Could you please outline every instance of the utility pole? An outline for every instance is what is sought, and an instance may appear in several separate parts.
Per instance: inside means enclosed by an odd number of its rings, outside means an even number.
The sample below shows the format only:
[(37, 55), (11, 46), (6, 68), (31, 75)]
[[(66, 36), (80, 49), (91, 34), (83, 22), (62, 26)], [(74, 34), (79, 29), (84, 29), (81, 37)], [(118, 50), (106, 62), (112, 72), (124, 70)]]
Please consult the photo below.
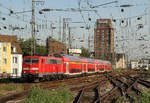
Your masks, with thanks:
[(51, 23), (51, 38), (53, 38), (53, 23)]
[(35, 55), (35, 0), (32, 0), (32, 18), (31, 22), (32, 28), (32, 37), (31, 50), (31, 56)]
[(60, 42), (62, 37), (61, 32), (61, 16), (59, 19), (59, 33), (58, 38)]
[(66, 25), (65, 18), (63, 18), (63, 32), (62, 39), (62, 43), (66, 44)]
[[(148, 15), (149, 13), (149, 19), (150, 17), (150, 0), (149, 1), (149, 10)], [(149, 20), (149, 32), (148, 30), (150, 36), (150, 18)]]
[(71, 27), (69, 27), (69, 36), (68, 34), (69, 42), (69, 49), (73, 48), (72, 47), (71, 36)]
[(88, 31), (89, 35), (88, 40), (88, 44), (89, 52), (91, 52), (91, 34), (89, 30), (89, 26), (88, 28)]

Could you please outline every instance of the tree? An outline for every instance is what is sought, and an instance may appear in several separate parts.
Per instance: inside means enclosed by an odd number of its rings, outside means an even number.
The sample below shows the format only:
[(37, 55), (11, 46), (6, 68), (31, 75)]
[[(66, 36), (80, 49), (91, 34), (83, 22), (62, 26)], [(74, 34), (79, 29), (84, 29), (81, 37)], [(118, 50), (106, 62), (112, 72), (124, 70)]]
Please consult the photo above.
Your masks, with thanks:
[(80, 56), (83, 57), (90, 57), (90, 53), (89, 50), (83, 47), (81, 47), (82, 52)]
[[(25, 56), (27, 56), (31, 55), (31, 47), (32, 39), (30, 38), (26, 40), (22, 39), (19, 39), (18, 41), (23, 52), (24, 57)], [(35, 45), (36, 49), (35, 47), (36, 51), (35, 49), (36, 52), (35, 55), (47, 55), (46, 51), (46, 47), (41, 45), (39, 45), (36, 41)]]

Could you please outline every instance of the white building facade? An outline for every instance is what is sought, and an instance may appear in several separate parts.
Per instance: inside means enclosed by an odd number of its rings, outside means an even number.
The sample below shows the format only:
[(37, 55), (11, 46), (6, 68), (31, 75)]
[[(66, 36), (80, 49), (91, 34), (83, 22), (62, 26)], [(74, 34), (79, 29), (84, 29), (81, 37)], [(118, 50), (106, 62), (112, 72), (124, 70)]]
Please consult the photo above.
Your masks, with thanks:
[(14, 77), (19, 77), (17, 78), (21, 77), (22, 69), (22, 54), (11, 54), (11, 76)]

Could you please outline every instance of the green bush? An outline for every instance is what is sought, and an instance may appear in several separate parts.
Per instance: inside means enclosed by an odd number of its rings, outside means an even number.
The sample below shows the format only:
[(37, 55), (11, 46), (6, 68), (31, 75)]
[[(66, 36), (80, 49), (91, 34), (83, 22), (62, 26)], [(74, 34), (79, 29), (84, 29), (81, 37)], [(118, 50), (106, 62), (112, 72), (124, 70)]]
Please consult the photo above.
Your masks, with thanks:
[(150, 90), (146, 91), (148, 92), (143, 92), (142, 91), (141, 96), (137, 101), (136, 99), (135, 103), (150, 103)]
[(3, 94), (0, 93), (0, 98), (3, 97)]
[(65, 87), (59, 87), (59, 88), (55, 90), (51, 90), (50, 92), (50, 90), (46, 90), (40, 89), (40, 86), (37, 86), (33, 88), (30, 92), (24, 103), (66, 103), (70, 102), (73, 98), (73, 96), (72, 96), (70, 91)]

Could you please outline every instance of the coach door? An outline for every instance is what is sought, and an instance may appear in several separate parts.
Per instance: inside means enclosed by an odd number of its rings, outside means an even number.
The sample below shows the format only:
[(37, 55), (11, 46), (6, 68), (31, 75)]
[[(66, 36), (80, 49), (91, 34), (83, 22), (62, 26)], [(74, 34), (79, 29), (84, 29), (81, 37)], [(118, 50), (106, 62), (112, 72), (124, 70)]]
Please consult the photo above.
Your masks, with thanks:
[(66, 62), (66, 73), (69, 74), (69, 64), (70, 63)]
[(84, 65), (86, 64), (82, 64), (82, 74), (84, 71)]
[(86, 68), (86, 72), (88, 72), (87, 63), (85, 67)]
[(42, 73), (46, 72), (44, 70), (44, 59), (42, 57), (41, 62), (41, 69)]

